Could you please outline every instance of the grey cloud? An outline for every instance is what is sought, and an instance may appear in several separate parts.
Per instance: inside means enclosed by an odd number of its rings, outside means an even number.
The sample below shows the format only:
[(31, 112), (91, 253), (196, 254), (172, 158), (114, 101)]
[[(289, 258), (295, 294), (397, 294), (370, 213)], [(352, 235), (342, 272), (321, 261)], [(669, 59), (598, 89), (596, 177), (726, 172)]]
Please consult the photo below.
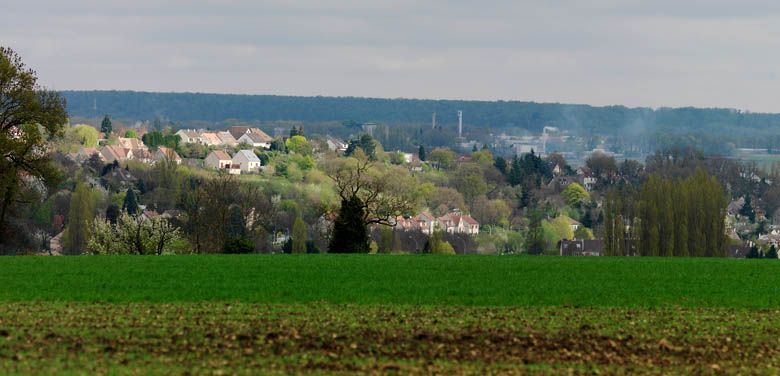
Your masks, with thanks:
[(74, 1), (36, 0), (4, 5), (0, 18), (0, 43), (17, 49), (28, 64), (37, 69), (44, 84), (59, 89), (112, 89), (397, 97), (507, 99), (643, 106), (716, 106), (780, 112), (772, 97), (779, 83), (774, 62), (778, 60), (780, 5), (766, 1), (685, 0), (503, 1), (333, 1), (329, 0), (269, 1), (232, 0), (224, 1)]

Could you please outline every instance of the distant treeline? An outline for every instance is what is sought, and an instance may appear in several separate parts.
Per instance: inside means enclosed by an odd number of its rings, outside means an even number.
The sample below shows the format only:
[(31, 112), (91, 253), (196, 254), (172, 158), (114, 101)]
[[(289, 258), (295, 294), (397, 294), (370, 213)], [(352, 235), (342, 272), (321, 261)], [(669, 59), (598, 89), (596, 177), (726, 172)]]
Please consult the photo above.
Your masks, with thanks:
[(457, 110), (464, 110), (464, 122), (478, 126), (505, 127), (520, 127), (533, 131), (540, 131), (546, 125), (553, 124), (568, 128), (578, 128), (611, 130), (622, 128), (639, 130), (647, 126), (658, 126), (703, 128), (713, 125), (762, 128), (780, 125), (780, 114), (749, 113), (726, 109), (668, 108), (657, 109), (617, 106), (597, 107), (586, 105), (577, 105), (512, 101), (483, 101), (363, 98), (353, 97), (307, 97), (264, 95), (242, 95), (187, 93), (159, 93), (124, 91), (63, 91), (69, 113), (76, 116), (89, 117), (95, 115), (95, 104), (99, 115), (108, 114), (114, 117), (133, 119), (150, 119), (161, 116), (177, 121), (201, 120), (206, 121), (221, 121), (227, 119), (235, 119), (263, 121), (292, 120), (313, 122), (354, 120), (393, 123), (430, 123), (432, 112), (437, 112), (437, 121), (445, 123), (457, 122)]
[(655, 148), (665, 148), (682, 144), (717, 153), (727, 152), (734, 147), (780, 148), (780, 137), (775, 130), (780, 126), (780, 114), (751, 113), (728, 109), (674, 108), (630, 108), (622, 106), (597, 107), (586, 105), (577, 105), (512, 101), (490, 101), (391, 99), (344, 97), (311, 97), (185, 93), (158, 93), (123, 91), (63, 91), (69, 114), (76, 117), (95, 117), (107, 114), (114, 118), (138, 120), (168, 119), (178, 124), (195, 121), (219, 122), (229, 119), (259, 122), (289, 120), (309, 123), (324, 122), (375, 122), (387, 124), (430, 124), (432, 112), (437, 112), (437, 123), (449, 125), (457, 123), (457, 110), (463, 110), (465, 125), (495, 129), (520, 128), (536, 133), (541, 132), (543, 127), (550, 125), (591, 135), (616, 136), (624, 140), (651, 139)]

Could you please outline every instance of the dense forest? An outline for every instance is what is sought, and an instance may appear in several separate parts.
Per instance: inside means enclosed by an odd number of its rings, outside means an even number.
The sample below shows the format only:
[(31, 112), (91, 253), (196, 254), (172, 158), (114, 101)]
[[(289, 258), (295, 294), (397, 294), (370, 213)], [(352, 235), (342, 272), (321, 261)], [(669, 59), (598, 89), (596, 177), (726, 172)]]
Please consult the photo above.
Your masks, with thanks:
[(618, 106), (599, 107), (580, 105), (510, 101), (478, 101), (362, 98), (352, 97), (307, 97), (260, 95), (238, 95), (191, 93), (159, 93), (124, 91), (62, 91), (67, 103), (67, 110), (71, 116), (90, 117), (106, 114), (119, 118), (139, 120), (161, 117), (180, 122), (199, 120), (216, 122), (231, 119), (258, 121), (293, 120), (307, 122), (341, 121), (352, 120), (360, 122), (403, 123), (430, 123), (432, 112), (436, 112), (438, 123), (453, 124), (457, 122), (456, 110), (463, 110), (465, 123), (473, 126), (498, 128), (515, 127), (539, 133), (544, 126), (552, 124), (569, 130), (583, 130), (596, 133), (611, 133), (621, 129), (628, 135), (636, 135), (648, 132), (682, 133), (719, 130), (724, 131), (752, 130), (750, 137), (757, 142), (769, 134), (769, 129), (780, 125), (780, 114), (752, 113), (728, 109), (666, 108), (655, 109)]

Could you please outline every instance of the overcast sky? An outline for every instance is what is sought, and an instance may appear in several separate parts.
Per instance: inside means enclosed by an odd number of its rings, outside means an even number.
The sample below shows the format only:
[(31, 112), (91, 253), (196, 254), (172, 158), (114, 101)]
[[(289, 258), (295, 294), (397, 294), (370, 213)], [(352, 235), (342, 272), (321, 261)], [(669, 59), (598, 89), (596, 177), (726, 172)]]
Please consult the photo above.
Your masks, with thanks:
[(122, 1), (82, 0), (0, 0), (0, 44), (14, 48), (38, 72), (42, 83), (53, 89), (110, 89), (267, 94), (469, 99), (507, 99), (603, 105), (725, 107), (780, 113), (780, 1), (726, 0), (465, 1), (407, 0), (384, 1), (274, 0), (223, 0), (219, 1), (147, 0)]

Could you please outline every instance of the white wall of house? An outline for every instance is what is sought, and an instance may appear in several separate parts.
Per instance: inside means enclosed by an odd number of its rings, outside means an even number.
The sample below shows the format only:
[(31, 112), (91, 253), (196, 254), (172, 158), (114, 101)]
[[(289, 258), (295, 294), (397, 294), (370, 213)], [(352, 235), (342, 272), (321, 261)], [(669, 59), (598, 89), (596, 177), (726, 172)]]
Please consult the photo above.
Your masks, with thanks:
[(220, 159), (213, 153), (211, 153), (205, 158), (204, 163), (206, 167), (217, 169), (222, 169), (226, 168), (232, 164), (232, 159)]
[(182, 143), (190, 143), (192, 142), (185, 132), (182, 130), (180, 130), (176, 132), (175, 135), (178, 135), (180, 138)]
[(253, 159), (248, 158), (245, 153), (239, 152), (234, 155), (232, 162), (233, 164), (237, 164), (241, 166), (241, 172), (256, 172), (260, 170), (261, 163), (256, 157)]
[(270, 143), (264, 142), (257, 142), (252, 139), (249, 135), (248, 133), (243, 135), (238, 139), (238, 143), (245, 143), (254, 147), (270, 148)]

